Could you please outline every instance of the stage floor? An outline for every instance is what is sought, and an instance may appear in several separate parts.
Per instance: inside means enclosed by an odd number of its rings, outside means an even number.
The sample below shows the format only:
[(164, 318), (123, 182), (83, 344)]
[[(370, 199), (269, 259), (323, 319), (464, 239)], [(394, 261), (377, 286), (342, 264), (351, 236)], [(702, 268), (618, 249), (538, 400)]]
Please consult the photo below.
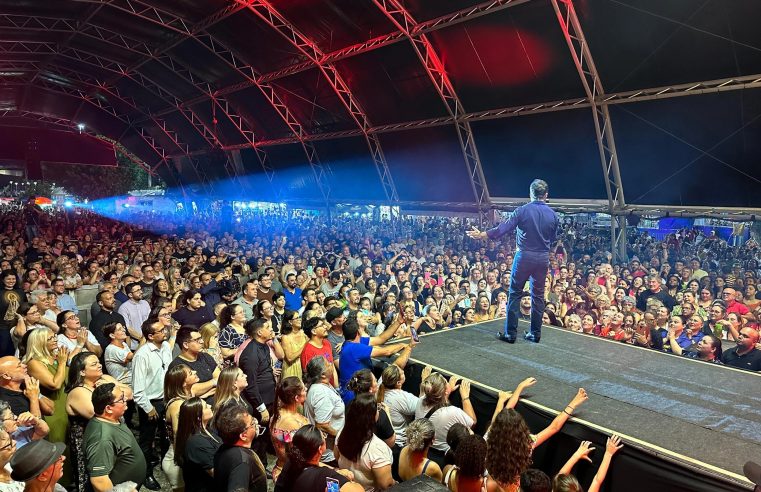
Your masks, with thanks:
[[(742, 466), (748, 459), (761, 459), (761, 374), (712, 365), (547, 326), (543, 327), (541, 344), (533, 344), (520, 339), (513, 345), (496, 340), (494, 334), (502, 329), (505, 320), (496, 320), (424, 335), (412, 354), (414, 360), (501, 390), (511, 390), (524, 378), (532, 376), (538, 379), (537, 384), (524, 393), (524, 399), (560, 412), (581, 386), (588, 392), (589, 399), (577, 413), (577, 419), (635, 439), (631, 445), (649, 448), (657, 453), (744, 481)], [(528, 327), (521, 322), (519, 335)]]

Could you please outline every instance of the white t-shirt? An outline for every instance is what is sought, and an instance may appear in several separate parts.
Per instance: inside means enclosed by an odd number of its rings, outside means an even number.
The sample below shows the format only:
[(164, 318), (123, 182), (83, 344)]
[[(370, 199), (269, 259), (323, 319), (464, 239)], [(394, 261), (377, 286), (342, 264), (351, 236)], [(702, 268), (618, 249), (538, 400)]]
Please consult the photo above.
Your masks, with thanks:
[[(374, 475), (372, 470), (392, 464), (393, 458), (392, 452), (388, 445), (375, 435), (373, 434), (371, 438), (362, 449), (357, 461), (353, 462), (341, 455), (338, 460), (339, 468), (343, 469), (347, 469), (353, 472), (355, 481), (364, 487), (366, 492), (373, 492), (375, 484)], [(339, 431), (337, 441), (341, 438)]]
[(132, 361), (124, 362), (127, 355), (131, 352), (128, 345), (125, 343), (124, 347), (120, 348), (113, 344), (109, 344), (105, 349), (104, 357), (107, 373), (121, 382), (131, 385), (132, 381), (131, 376)]
[[(455, 406), (449, 405), (436, 410), (429, 418), (434, 427), (435, 431), (435, 437), (432, 447), (437, 450), (444, 452), (449, 451), (449, 446), (446, 442), (446, 437), (449, 430), (454, 423), (460, 423), (471, 429), (475, 421), (461, 409)], [(420, 398), (415, 413), (415, 419), (424, 418), (431, 408), (423, 405), (423, 398)]]
[[(333, 429), (339, 432), (344, 427), (345, 419), (345, 409), (343, 401), (337, 391), (332, 387), (325, 384), (316, 383), (309, 388), (304, 406), (304, 411), (305, 415), (311, 424), (320, 424), (328, 422)], [(335, 458), (330, 446), (323, 455), (321, 459), (322, 462), (332, 462)]]
[[(58, 346), (66, 346), (70, 352), (76, 348), (77, 342), (76, 338), (72, 340), (62, 333), (57, 335), (57, 340)], [(97, 340), (92, 333), (88, 329), (88, 334), (87, 341), (93, 345), (100, 346), (99, 342)]]
[(414, 418), (419, 399), (418, 397), (406, 391), (399, 389), (387, 389), (384, 396), (384, 402), (388, 407), (392, 426), (396, 435), (395, 443), (400, 447), (406, 446), (406, 427)]

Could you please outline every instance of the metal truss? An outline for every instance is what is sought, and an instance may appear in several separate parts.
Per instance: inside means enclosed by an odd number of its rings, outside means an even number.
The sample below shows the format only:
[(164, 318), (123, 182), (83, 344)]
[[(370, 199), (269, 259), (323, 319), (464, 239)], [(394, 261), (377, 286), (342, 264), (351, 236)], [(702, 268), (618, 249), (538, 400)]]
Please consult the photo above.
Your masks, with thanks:
[[(122, 95), (118, 88), (110, 86), (101, 81), (96, 80), (92, 80), (75, 71), (54, 65), (50, 65), (53, 66), (56, 72), (67, 78), (75, 81), (88, 87), (92, 95), (96, 92), (103, 92), (125, 104), (137, 112), (145, 114), (149, 114), (149, 110), (143, 108), (132, 98), (126, 95)], [(198, 165), (190, 154), (190, 150), (187, 144), (181, 142), (178, 134), (170, 128), (165, 121), (150, 116), (150, 121), (177, 147), (188, 160), (193, 168), (199, 180), (207, 193), (213, 194), (213, 185), (206, 174), (202, 167)], [(82, 55), (82, 51), (69, 49), (70, 55), (63, 56), (73, 56), (80, 60)], [(150, 90), (147, 80), (137, 80), (135, 81)], [(90, 55), (85, 53), (85, 57)]]
[(469, 121), (458, 119), (465, 111), (459, 98), (446, 72), (444, 65), (426, 34), (411, 34), (417, 28), (417, 23), (399, 0), (372, 0), (375, 4), (396, 26), (409, 40), (450, 115), (455, 122), (458, 138), (473, 192), (479, 212), (479, 222), (483, 225), (486, 220), (486, 215), (490, 205), (490, 198), (487, 186), (472, 130)]
[(554, 9), (578, 72), (588, 100), (591, 105), (599, 152), (604, 175), (605, 186), (609, 204), (609, 212), (611, 216), (611, 250), (615, 261), (622, 262), (627, 261), (626, 242), (626, 224), (625, 217), (614, 215), (614, 211), (625, 208), (624, 191), (620, 173), (611, 119), (608, 106), (597, 102), (599, 98), (604, 98), (604, 89), (590, 50), (571, 0), (551, 0)]
[(77, 131), (76, 124), (70, 120), (63, 118), (27, 111), (16, 109), (8, 109), (0, 111), (0, 121), (5, 118), (9, 118), (26, 120), (40, 122), (60, 130), (69, 131)]
[[(305, 36), (287, 20), (268, 2), (264, 0), (248, 1), (248, 8), (285, 38), (295, 47), (310, 59), (322, 73), (329, 83), (352, 118), (361, 130), (369, 149), (387, 199), (394, 202), (398, 200), (398, 194), (379, 140), (377, 136), (369, 132), (371, 125), (366, 114), (339, 72), (333, 64), (320, 62), (324, 58), (324, 54), (314, 41)], [(330, 196), (329, 184), (326, 179), (324, 166), (311, 166), (325, 202), (329, 204)]]
[[(428, 33), (445, 28), (511, 7), (526, 3), (531, 0), (489, 0), (479, 4), (426, 21), (418, 23), (412, 34), (417, 35)], [(340, 60), (393, 44), (406, 39), (405, 33), (398, 31), (394, 31), (351, 46), (346, 47), (324, 54), (320, 60), (320, 64), (332, 64)], [(276, 80), (309, 70), (315, 66), (314, 62), (310, 60), (294, 63), (286, 67), (259, 76), (257, 80), (261, 82), (272, 82)], [(252, 86), (251, 82), (244, 81), (221, 88), (216, 91), (216, 95), (226, 95), (243, 90)], [(208, 99), (207, 95), (202, 95), (195, 98), (185, 101), (183, 105), (192, 105)], [(236, 0), (240, 6), (244, 7), (253, 2), (245, 0)], [(155, 114), (160, 115), (166, 111), (170, 112), (175, 110), (171, 107), (159, 111)]]
[[(121, 113), (111, 106), (104, 98), (91, 96), (84, 91), (79, 89), (46, 82), (48, 81), (40, 80), (33, 83), (36, 87), (53, 92), (73, 97), (92, 105), (115, 118), (128, 127), (134, 130), (159, 157), (159, 161), (155, 165), (151, 166), (146, 163), (145, 168), (150, 174), (155, 175), (158, 167), (162, 164), (166, 164), (169, 157), (166, 151), (156, 142), (154, 138), (141, 127), (133, 125), (129, 116)], [(116, 141), (122, 140), (120, 136)]]
[[(255, 132), (250, 129), (244, 119), (234, 111), (227, 100), (223, 98), (211, 98), (214, 113), (218, 110), (222, 112), (238, 131), (245, 141), (245, 147), (254, 148), (256, 140)], [(156, 58), (158, 62), (201, 92), (212, 94), (214, 89), (208, 82), (198, 79), (189, 68), (168, 56), (161, 56)], [(256, 155), (265, 174), (276, 195), (280, 194), (274, 187), (274, 170), (271, 165), (268, 155), (264, 149), (257, 149)], [(243, 190), (244, 184), (237, 168), (226, 154), (225, 169), (229, 177), (234, 180)], [(216, 147), (223, 149), (223, 146), (214, 132), (209, 131), (215, 141)], [(186, 111), (190, 109), (186, 107), (180, 108), (178, 104), (179, 111)], [(178, 99), (172, 96), (177, 103), (180, 103)]]

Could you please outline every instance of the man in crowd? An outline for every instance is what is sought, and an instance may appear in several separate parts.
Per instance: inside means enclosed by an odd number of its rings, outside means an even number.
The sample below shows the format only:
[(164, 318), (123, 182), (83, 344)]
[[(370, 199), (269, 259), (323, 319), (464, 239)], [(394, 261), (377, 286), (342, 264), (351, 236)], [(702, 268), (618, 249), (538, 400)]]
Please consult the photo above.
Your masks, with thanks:
[(647, 310), (647, 305), (648, 299), (653, 298), (658, 300), (671, 311), (676, 304), (676, 300), (664, 290), (662, 280), (658, 274), (654, 274), (647, 277), (647, 283), (648, 289), (642, 292), (637, 298), (637, 309), (641, 311)]
[(94, 315), (89, 325), (90, 330), (97, 340), (101, 347), (106, 348), (112, 341), (104, 335), (103, 328), (106, 324), (113, 323), (119, 323), (126, 328), (128, 325), (123, 315), (115, 311), (115, 306), (116, 300), (112, 292), (105, 290), (101, 290), (96, 297), (96, 301), (100, 308), (97, 314)]
[(257, 293), (259, 284), (257, 279), (250, 279), (244, 285), (242, 293), (233, 303), (242, 306), (246, 320), (251, 320), (254, 316), (254, 308), (258, 302)]
[(737, 346), (729, 350), (724, 351), (722, 357), (722, 362), (727, 365), (743, 369), (755, 371), (761, 371), (761, 350), (756, 349), (756, 345), (759, 341), (759, 334), (758, 330), (748, 327), (741, 329), (737, 339)]
[(6, 401), (15, 415), (19, 415), (28, 412), (40, 419), (43, 415), (52, 415), (55, 409), (54, 401), (40, 394), (39, 381), (28, 376), (27, 366), (14, 356), (0, 357), (0, 400)]
[(63, 278), (60, 277), (55, 279), (52, 283), (53, 292), (56, 294), (56, 304), (62, 311), (67, 310), (72, 311), (77, 315), (79, 311), (74, 300), (66, 291)]
[(141, 286), (137, 281), (126, 285), (126, 291), (129, 295), (129, 299), (120, 306), (118, 312), (124, 319), (125, 325), (132, 340), (130, 346), (133, 351), (136, 350), (140, 342), (144, 335), (141, 329), (143, 323), (147, 320), (150, 313), (150, 306), (148, 302), (143, 299), (143, 290)]
[(146, 471), (148, 467), (146, 460), (133, 434), (122, 420), (127, 404), (125, 393), (112, 383), (104, 383), (94, 389), (92, 397), (93, 408), (95, 416), (89, 421), (84, 434), (84, 446), (87, 470), (93, 489), (97, 492), (105, 492), (110, 490), (116, 485), (126, 482), (134, 482), (138, 487), (141, 483), (147, 488), (153, 490), (161, 490), (155, 479), (147, 481), (146, 477), (152, 478), (152, 472)]
[(181, 327), (177, 332), (175, 344), (180, 348), (181, 352), (169, 365), (168, 370), (179, 364), (184, 364), (191, 368), (198, 375), (198, 382), (193, 385), (192, 390), (192, 394), (201, 398), (209, 400), (213, 398), (217, 384), (217, 380), (221, 371), (212, 357), (208, 354), (203, 352), (204, 346), (203, 338), (196, 327), (191, 325)]
[[(138, 409), (139, 425), (139, 444), (148, 467), (144, 478), (145, 486), (157, 491), (160, 487), (153, 475), (152, 467), (159, 462), (168, 444), (164, 422), (164, 379), (169, 366), (172, 361), (172, 351), (165, 339), (166, 334), (160, 321), (154, 320), (146, 320), (143, 324), (142, 328), (146, 341), (134, 354), (132, 362), (132, 379), (134, 399)], [(154, 448), (154, 442), (158, 436), (158, 453)]]

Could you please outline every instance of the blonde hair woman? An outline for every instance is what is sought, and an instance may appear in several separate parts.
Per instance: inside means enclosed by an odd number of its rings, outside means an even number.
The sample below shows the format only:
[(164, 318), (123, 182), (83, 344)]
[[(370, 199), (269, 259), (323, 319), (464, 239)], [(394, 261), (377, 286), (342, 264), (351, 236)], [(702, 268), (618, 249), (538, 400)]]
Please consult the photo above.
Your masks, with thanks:
[(162, 461), (162, 469), (169, 480), (172, 490), (179, 491), (184, 490), (184, 483), (182, 479), (182, 471), (176, 464), (174, 458), (174, 436), (176, 435), (179, 423), (179, 414), (181, 405), (192, 396), (192, 386), (198, 382), (198, 376), (190, 367), (184, 364), (179, 364), (172, 367), (167, 371), (164, 382), (165, 422), (170, 440), (170, 446)]

